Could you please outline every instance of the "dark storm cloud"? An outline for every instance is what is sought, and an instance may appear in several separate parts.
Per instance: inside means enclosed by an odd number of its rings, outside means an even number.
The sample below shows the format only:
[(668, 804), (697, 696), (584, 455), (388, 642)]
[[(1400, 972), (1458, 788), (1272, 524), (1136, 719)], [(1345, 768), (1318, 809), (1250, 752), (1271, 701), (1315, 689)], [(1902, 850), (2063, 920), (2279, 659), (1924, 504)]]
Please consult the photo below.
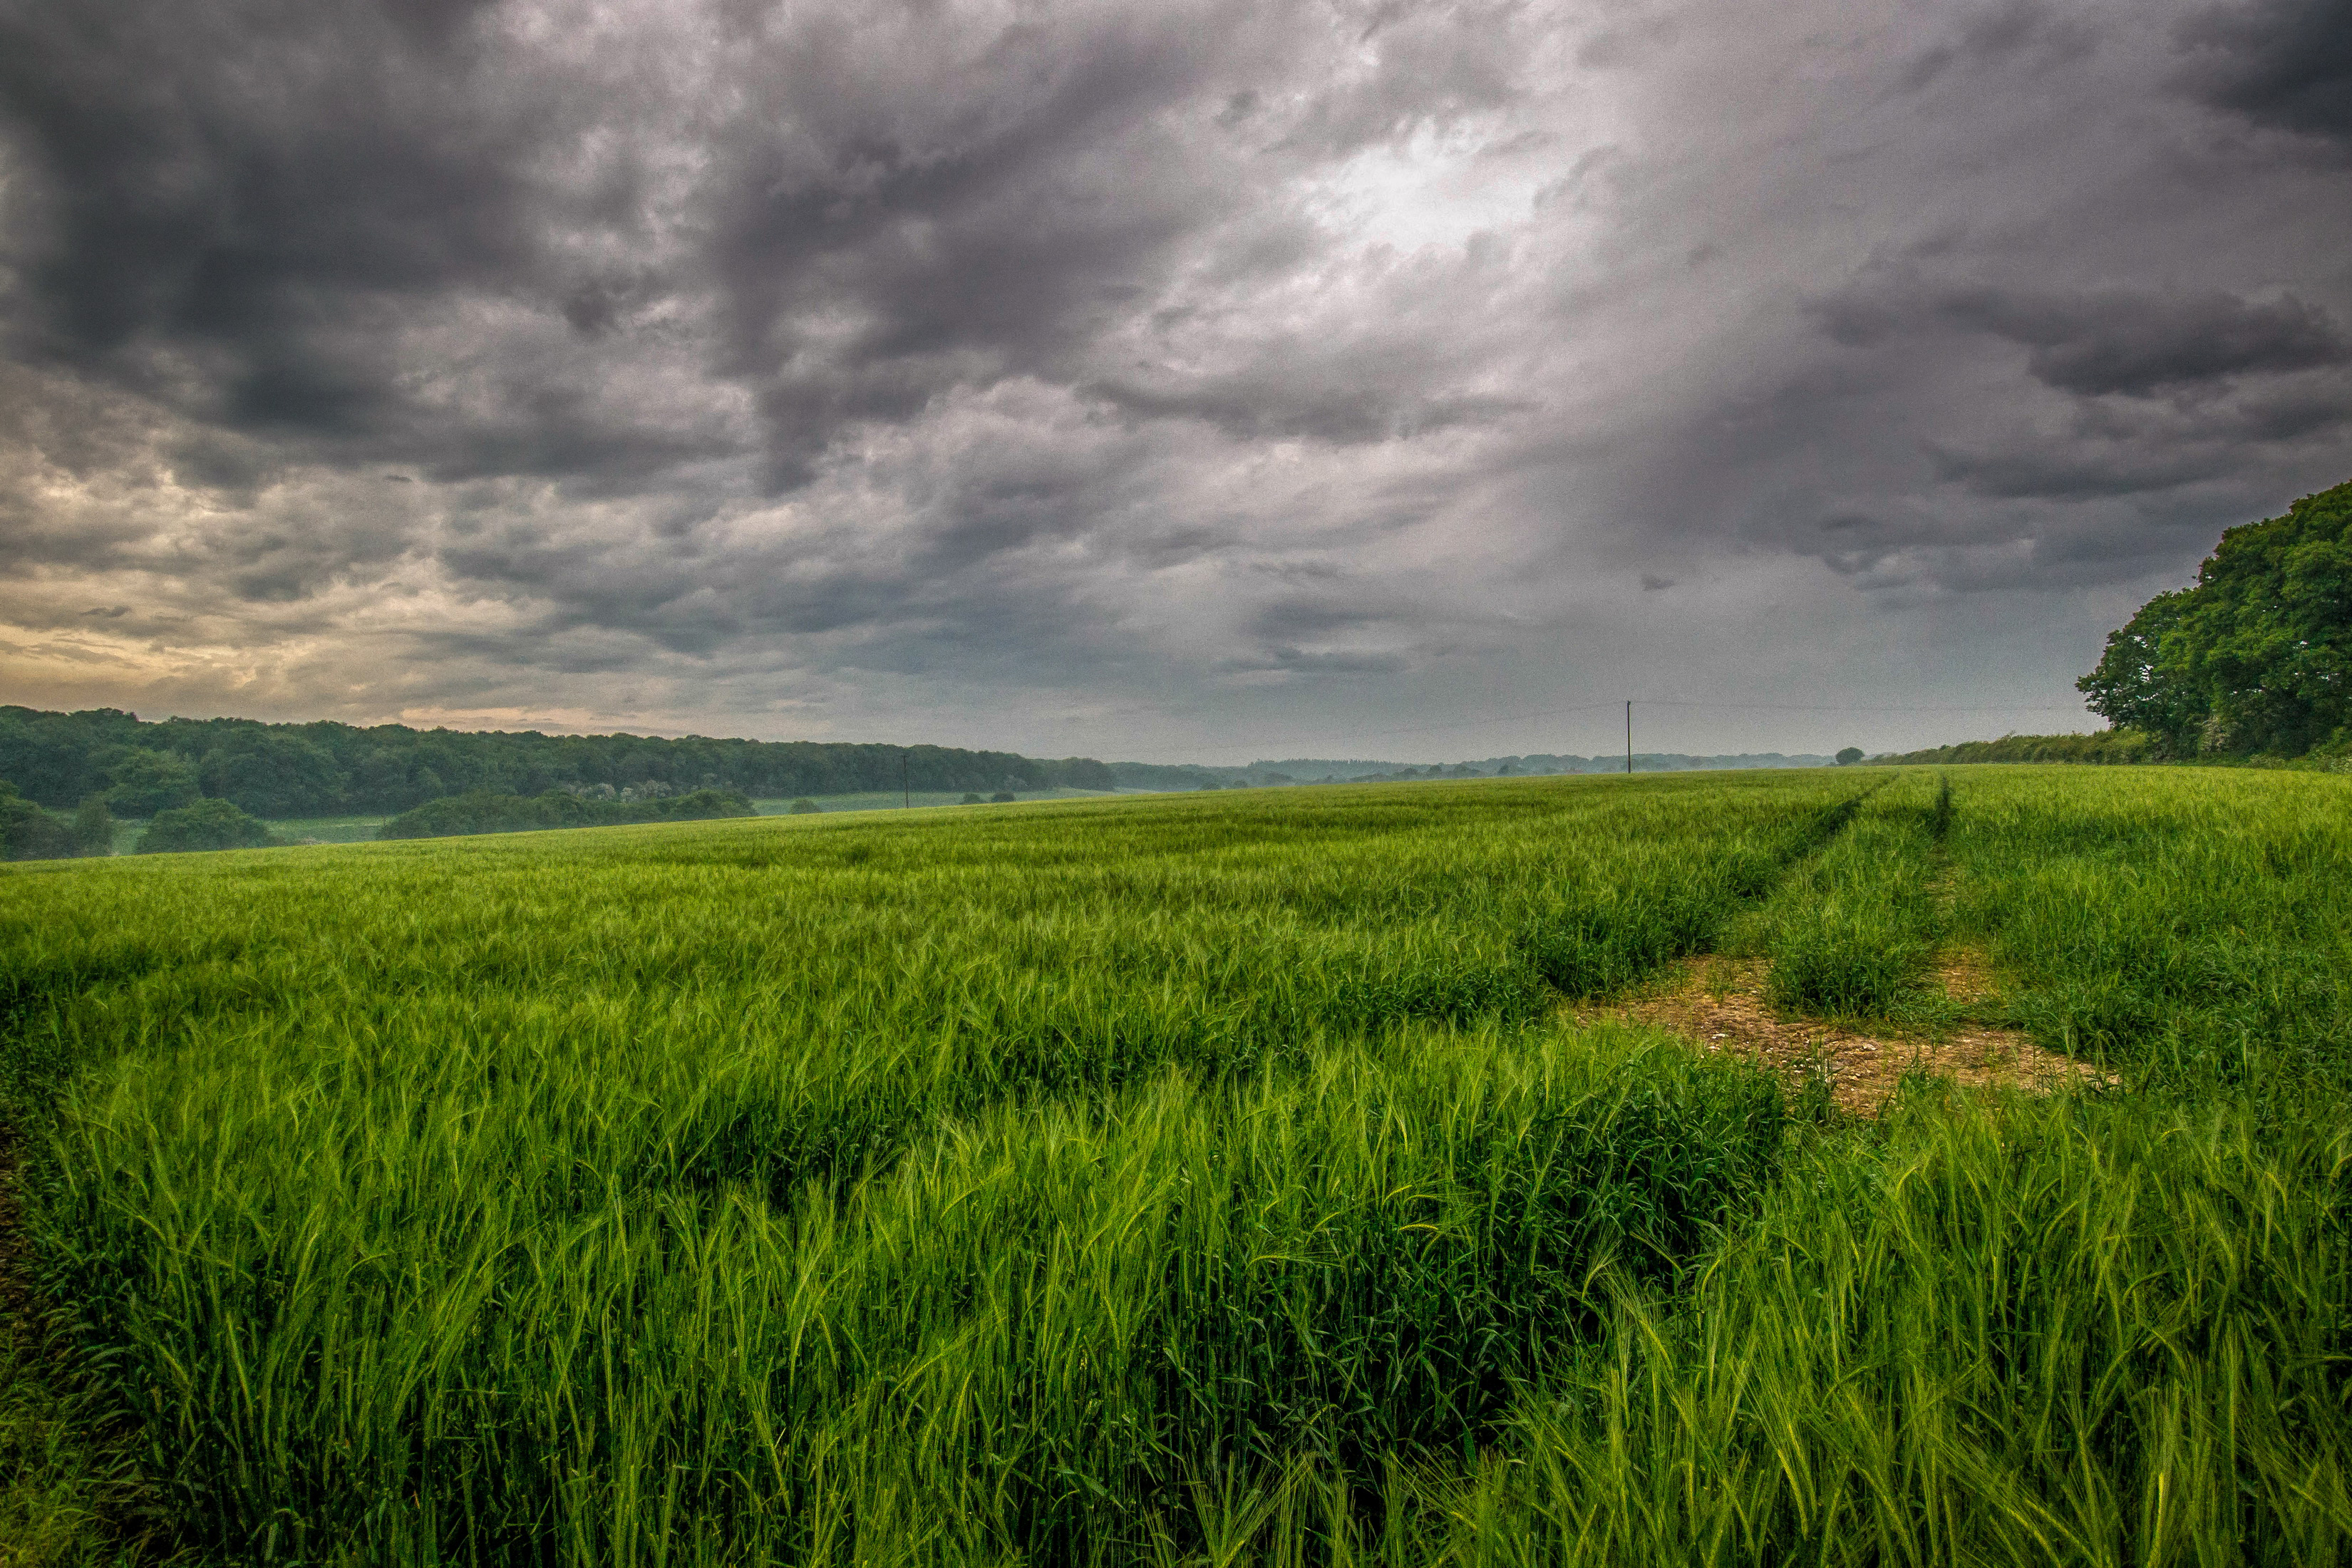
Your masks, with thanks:
[(2052, 425), (2013, 432), (1987, 443), (1927, 442), (1937, 476), (1991, 497), (2083, 498), (2160, 490), (2256, 467), (2278, 447), (2335, 434), (2352, 423), (2352, 390), (2313, 384), (2266, 396), (2237, 396), (2200, 402), (2188, 409), (2158, 405), (2092, 406)]
[[(1847, 348), (1945, 358), (1956, 372), (1980, 343), (2022, 347), (2021, 372), (2061, 400), (2039, 406), (2028, 396), (1974, 415), (1975, 430), (1922, 430), (1917, 439), (1935, 479), (1986, 500), (2076, 502), (2155, 493), (2243, 474), (2352, 423), (2352, 342), (2336, 313), (2289, 290), (2257, 299), (2223, 289), (2010, 287), (1944, 279), (1909, 261), (1869, 264), (1846, 288), (1815, 300), (1810, 310), (1828, 338)], [(1832, 553), (1822, 558), (1842, 573), (1871, 556)]]
[(2281, 373), (2341, 364), (2352, 354), (2341, 328), (2327, 313), (2290, 294), (2270, 302), (2252, 302), (2218, 289), (2168, 297), (2117, 289), (2070, 296), (2007, 293), (1996, 290), (1955, 296), (1941, 303), (1946, 318), (2031, 347), (2026, 367), (2035, 378), (2058, 390), (2090, 395), (2119, 394), (2139, 396), (2232, 376)]
[(2115, 289), (2065, 292), (1903, 282), (1890, 288), (1873, 279), (1815, 307), (1827, 332), (1843, 344), (1872, 345), (1906, 331), (1943, 325), (1982, 332), (2029, 348), (2025, 367), (2035, 379), (2059, 391), (2091, 396), (2116, 394), (2142, 397), (2227, 378), (2287, 373), (2344, 364), (2352, 358), (2352, 342), (2331, 313), (2291, 294), (2256, 302), (2214, 288), (2183, 294)]
[(2180, 79), (2194, 94), (2215, 108), (2239, 114), (2258, 125), (2332, 139), (2340, 145), (2352, 145), (2352, 10), (2336, 0), (2254, 0), (2193, 13), (2177, 26), (2175, 37), (2189, 59)]
[(202, 5), (13, 7), (0, 34), (0, 91), (37, 187), (16, 219), (31, 234), (21, 328), (50, 353), (137, 372), (140, 353), (173, 342), (217, 348), (229, 362), (215, 372), (224, 411), (235, 423), (347, 430), (387, 406), (387, 364), (363, 347), (400, 299), (472, 285), (507, 290), (526, 283), (537, 267), (532, 193), (513, 165), (529, 147), (519, 128), (486, 113), (462, 67), (418, 42), (444, 37), (459, 16), (362, 5)]
[[(1409, 0), (811, 4), (672, 0), (0, 0), (0, 619), (61, 700), (280, 704), (289, 712), (678, 713), (691, 728), (928, 725), (940, 738), (1073, 750), (1152, 749), (1156, 713), (1227, 735), (1221, 715), (1281, 693), (1306, 723), (1450, 721), (1524, 680), (1565, 689), (1676, 612), (1663, 681), (1727, 679), (1706, 637), (1753, 636), (1730, 661), (1818, 685), (1937, 633), (1918, 605), (1979, 600), (1970, 629), (2061, 665), (2096, 645), (2112, 607), (2049, 601), (2186, 571), (2219, 528), (2335, 475), (2352, 408), (2352, 292), (2335, 146), (2346, 139), (2342, 9), (2315, 4), (1798, 4), (1738, 16), (1622, 0), (1558, 5)], [(1006, 731), (1046, 714), (1115, 727), (1079, 741)]]

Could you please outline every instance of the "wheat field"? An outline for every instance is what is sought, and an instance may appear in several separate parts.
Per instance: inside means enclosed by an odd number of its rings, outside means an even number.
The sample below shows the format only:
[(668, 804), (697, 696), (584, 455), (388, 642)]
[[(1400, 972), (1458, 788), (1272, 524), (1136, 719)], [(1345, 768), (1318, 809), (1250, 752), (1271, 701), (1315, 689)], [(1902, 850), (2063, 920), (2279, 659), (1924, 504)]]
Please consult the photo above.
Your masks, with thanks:
[[(849, 818), (776, 818), (7, 868), (0, 876), (5, 1090), (18, 1143), (24, 1263), (72, 1398), (120, 1470), (71, 1552), (287, 1564), (2331, 1563), (2352, 1542), (2352, 781), (2259, 771), (1982, 767), (1308, 787)], [(1638, 993), (1680, 959), (1752, 954), (1788, 1016), (2003, 1026), (2098, 1068), (2067, 1093), (1969, 1092), (1917, 1073), (1877, 1118), (1843, 1115), (1808, 1085), (1657, 1026), (1575, 1025), (1571, 1002)], [(1935, 987), (1938, 955), (1978, 953), (1998, 989), (1964, 1004)]]

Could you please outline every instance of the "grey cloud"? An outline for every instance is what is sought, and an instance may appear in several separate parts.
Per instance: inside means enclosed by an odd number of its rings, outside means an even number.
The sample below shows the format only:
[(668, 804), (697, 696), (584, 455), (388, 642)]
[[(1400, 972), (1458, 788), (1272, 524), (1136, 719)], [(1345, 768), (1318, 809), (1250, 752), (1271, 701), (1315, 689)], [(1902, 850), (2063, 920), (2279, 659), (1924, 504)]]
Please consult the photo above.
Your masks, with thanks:
[(1416, 395), (1375, 377), (1361, 380), (1314, 377), (1303, 382), (1272, 373), (1260, 379), (1233, 378), (1211, 384), (1166, 389), (1113, 381), (1095, 384), (1084, 389), (1132, 416), (1198, 418), (1241, 440), (1298, 436), (1341, 446), (1407, 438), (1456, 426), (1489, 425), (1530, 409), (1528, 400), (1465, 395)]
[(1389, 651), (1315, 650), (1291, 646), (1272, 646), (1252, 656), (1229, 661), (1228, 668), (1239, 671), (1354, 676), (1394, 674), (1409, 668), (1412, 661), (1402, 653)]
[(1278, 641), (1349, 630), (1399, 616), (1400, 606), (1376, 607), (1369, 605), (1326, 599), (1281, 598), (1259, 605), (1247, 619), (1247, 629), (1257, 637)]
[(2188, 58), (2179, 83), (2211, 107), (2241, 115), (2256, 125), (2317, 136), (2352, 146), (2352, 12), (2337, 0), (2245, 0), (2194, 13), (2175, 26), (2174, 38)]
[(1872, 346), (1904, 334), (1946, 326), (1980, 332), (2029, 348), (2026, 367), (2036, 379), (2057, 390), (2089, 396), (2116, 394), (2139, 397), (2237, 376), (2284, 374), (2352, 362), (2352, 342), (2330, 312), (2289, 292), (2269, 301), (2252, 300), (2219, 289), (2164, 293), (2117, 288), (2069, 291), (1929, 282), (1912, 275), (1888, 279), (1872, 276), (1812, 304), (1814, 314), (1832, 339), (1851, 346)]
[(2327, 161), (2280, 132), (2329, 131), (2330, 13), (2309, 5), (1937, 8), (1807, 0), (1737, 16), (1620, 0), (1577, 17), (1511, 4), (1060, 0), (1027, 6), (320, 0), (0, 0), (0, 627), (12, 689), (85, 701), (86, 671), (113, 658), (127, 697), (383, 717), (411, 703), (606, 713), (653, 703), (689, 728), (821, 726), (1101, 752), (1220, 742), (1246, 710), (1303, 724), (1450, 722), (1513, 686), (1581, 690), (1685, 605), (1660, 680), (1758, 668), (1795, 682), (1874, 679), (1933, 643), (1916, 696), (1975, 662), (1949, 637), (1992, 637), (2061, 691), (2108, 613), (2050, 595), (2185, 571), (2219, 528), (2328, 476), (2352, 410), (2343, 213)]
[(38, 317), (19, 325), (55, 353), (85, 358), (126, 353), (150, 334), (219, 344), (236, 358), (224, 390), (228, 409), (254, 421), (331, 424), (357, 416), (381, 389), (320, 342), (340, 308), (469, 282), (511, 284), (530, 270), (530, 194), (513, 168), (514, 137), (490, 123), (440, 60), (424, 58), (376, 7), (357, 5), (278, 7), (215, 4), (172, 7), (169, 16), (142, 5), (73, 12), (18, 5), (6, 16), (0, 94), (38, 184), (24, 222), (37, 237), (25, 261)]
[(2022, 440), (1986, 449), (1930, 443), (1928, 447), (1937, 477), (1984, 496), (2006, 500), (2023, 498), (2074, 500), (2164, 490), (2213, 477), (2232, 466), (2228, 456), (2211, 449), (2163, 451), (2106, 443), (2094, 445), (2061, 437), (2039, 441)]
[(1905, 65), (1897, 79), (1898, 92), (1917, 92), (1956, 69), (2022, 65), (2040, 71), (2073, 62), (2097, 47), (2096, 35), (2087, 26), (2070, 19), (2044, 0), (2008, 0), (1969, 15), (1948, 37), (1919, 51)]
[(1990, 497), (2088, 498), (2160, 490), (2242, 472), (2263, 463), (2275, 449), (2326, 438), (2352, 423), (2352, 395), (2342, 387), (2308, 386), (2281, 397), (2231, 399), (2182, 410), (2164, 405), (2086, 409), (2053, 426), (2014, 430), (1978, 442), (1929, 441), (1926, 446), (1939, 478)]
[(167, 449), (165, 456), (176, 481), (193, 488), (201, 487), (217, 490), (248, 493), (281, 470), (274, 454), (257, 443), (218, 430), (204, 429), (191, 432)]
[(2067, 296), (1988, 290), (1951, 295), (1940, 303), (1945, 318), (2031, 347), (2027, 367), (2036, 378), (2059, 390), (2088, 395), (2113, 394), (2145, 396), (2188, 384), (2247, 374), (2276, 374), (2345, 363), (2352, 353), (2341, 328), (2328, 313), (2289, 293), (2270, 302), (2252, 302), (2217, 289), (2174, 296), (2113, 289)]

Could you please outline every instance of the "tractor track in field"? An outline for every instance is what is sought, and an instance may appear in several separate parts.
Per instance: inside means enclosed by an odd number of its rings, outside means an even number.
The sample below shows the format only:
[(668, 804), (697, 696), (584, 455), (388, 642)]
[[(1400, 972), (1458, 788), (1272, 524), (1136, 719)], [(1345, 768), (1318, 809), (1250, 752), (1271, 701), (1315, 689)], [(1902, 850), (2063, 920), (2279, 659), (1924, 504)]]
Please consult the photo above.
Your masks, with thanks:
[[(1673, 960), (1664, 973), (1618, 998), (1573, 1004), (1563, 1010), (1580, 1026), (1608, 1022), (1665, 1028), (1702, 1052), (1731, 1054), (1759, 1062), (1796, 1082), (1825, 1081), (1832, 1102), (1848, 1114), (1874, 1118), (1884, 1110), (1906, 1078), (1918, 1073), (1972, 1089), (2014, 1089), (2043, 1094), (2072, 1087), (2108, 1087), (2117, 1081), (2090, 1065), (2042, 1047), (2023, 1032), (1983, 1022), (1979, 1015), (1997, 1000), (1999, 985), (1985, 955), (1971, 947), (1945, 944), (1925, 978), (1957, 1007), (1948, 1026), (1914, 1028), (1885, 1020), (1837, 1019), (1784, 1012), (1769, 1003), (1770, 958), (1700, 955)], [(1835, 808), (1815, 841), (1790, 861), (1783, 875), (1824, 853), (1851, 825), (1864, 802), (1885, 785), (1882, 780)], [(1953, 900), (1949, 866), (1943, 863), (1939, 834), (1937, 869), (1926, 884), (1946, 924)]]
[[(1759, 1061), (1800, 1082), (1818, 1075), (1826, 1079), (1832, 1098), (1842, 1110), (1863, 1117), (1879, 1115), (1906, 1076), (1918, 1072), (1975, 1089), (2009, 1088), (2046, 1094), (2064, 1088), (2109, 1086), (2115, 1081), (2091, 1066), (2042, 1047), (2021, 1032), (1963, 1018), (1951, 1028), (1932, 1031), (1782, 1014), (1767, 1002), (1769, 960), (1703, 957), (1677, 961), (1664, 979), (1637, 995), (1573, 1008), (1575, 1022), (1635, 1024), (1667, 1029), (1708, 1054), (1725, 1052)], [(1990, 973), (1979, 955), (1963, 950), (1946, 954), (1934, 968), (1934, 981), (1966, 1011), (1991, 998)]]

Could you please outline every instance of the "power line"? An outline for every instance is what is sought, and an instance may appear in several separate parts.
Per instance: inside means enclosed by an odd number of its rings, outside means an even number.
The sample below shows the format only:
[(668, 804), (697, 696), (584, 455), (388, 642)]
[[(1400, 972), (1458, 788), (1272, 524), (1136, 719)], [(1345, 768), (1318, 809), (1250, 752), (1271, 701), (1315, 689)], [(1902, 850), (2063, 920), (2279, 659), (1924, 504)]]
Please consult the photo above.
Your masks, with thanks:
[(2006, 704), (1963, 706), (1937, 705), (1890, 705), (1799, 704), (1762, 702), (1714, 702), (1690, 700), (1639, 699), (1653, 705), (1746, 710), (1917, 713), (1948, 712), (2083, 712), (2082, 704), (2034, 705)]
[[(1884, 705), (1805, 704), (1643, 698), (1633, 700), (1652, 705), (1740, 710), (1896, 713), (1988, 713), (2084, 712), (2080, 705)], [(1443, 731), (1616, 709), (1621, 703), (1612, 700), (1424, 725), (1349, 732), (1360, 739)]]
[(1360, 738), (1402, 734), (1421, 733), (1537, 719), (1558, 717), (1574, 713), (1613, 709), (1620, 705), (1615, 701), (1602, 701), (1559, 708), (1430, 725), (1386, 729), (1376, 731), (1350, 731), (1351, 734)]

